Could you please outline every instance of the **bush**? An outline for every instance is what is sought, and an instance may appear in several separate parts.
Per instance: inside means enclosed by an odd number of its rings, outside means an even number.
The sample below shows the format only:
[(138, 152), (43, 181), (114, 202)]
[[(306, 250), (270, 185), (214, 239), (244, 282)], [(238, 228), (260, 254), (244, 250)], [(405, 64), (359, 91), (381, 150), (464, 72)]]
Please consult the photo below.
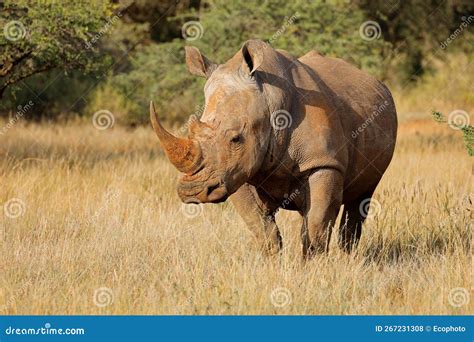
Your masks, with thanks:
[(36, 104), (32, 110), (25, 114), (25, 117), (37, 120), (44, 119), (48, 120), (62, 118), (71, 116), (82, 115), (86, 104), (83, 97), (88, 91), (97, 81), (92, 75), (85, 75), (79, 71), (74, 71), (67, 73), (61, 70), (55, 69), (41, 74), (34, 75), (19, 83), (7, 88), (0, 103), (0, 113), (4, 116), (16, 111), (18, 105), (23, 105), (31, 100)]
[(132, 125), (136, 123), (136, 120), (129, 113), (135, 113), (140, 111), (140, 108), (136, 108), (136, 104), (131, 101), (121, 93), (113, 83), (110, 78), (108, 81), (102, 84), (88, 97), (87, 105), (84, 110), (85, 116), (90, 117), (95, 113), (102, 110), (110, 111), (113, 115), (116, 122), (121, 124)]
[(88, 41), (107, 23), (107, 19), (112, 15), (112, 5), (107, 2), (90, 3), (46, 2), (45, 3), (21, 0), (15, 1), (8, 0), (0, 4), (0, 25), (3, 29), (3, 33), (0, 37), (0, 97), (7, 88), (30, 76), (57, 68), (64, 70), (76, 70), (95, 71), (102, 66), (107, 56), (99, 57), (92, 48), (86, 49)]
[(132, 69), (129, 73), (118, 75), (115, 80), (122, 93), (133, 102), (135, 110), (129, 113), (132, 120), (138, 122), (148, 121), (147, 107), (150, 99), (154, 99), (162, 115), (168, 121), (184, 122), (189, 115), (196, 111), (196, 106), (203, 101), (202, 88), (204, 81), (188, 74), (185, 64), (184, 49), (185, 44), (198, 46), (210, 59), (220, 63), (224, 62), (239, 50), (244, 41), (251, 39), (261, 39), (267, 41), (276, 48), (282, 48), (297, 56), (314, 49), (331, 56), (344, 57), (359, 66), (375, 74), (379, 73), (382, 63), (381, 51), (386, 45), (385, 41), (375, 39), (370, 41), (362, 39), (358, 31), (364, 20), (362, 12), (355, 7), (349, 9), (346, 2), (328, 2), (322, 1), (300, 2), (288, 2), (284, 0), (255, 2), (232, 2), (221, 0), (201, 3), (201, 12), (177, 16), (175, 20), (183, 21), (183, 18), (198, 20), (202, 28), (202, 38), (188, 42), (183, 39), (176, 39), (169, 43), (148, 45), (137, 52), (132, 60)]
[(141, 123), (148, 122), (148, 106), (150, 100), (154, 100), (159, 111), (165, 116), (168, 121), (181, 122), (192, 113), (193, 103), (202, 100), (200, 88), (204, 82), (188, 74), (184, 61), (184, 48), (180, 40), (171, 43), (155, 44), (150, 45), (139, 51), (131, 61), (132, 65), (131, 71), (116, 76), (113, 80), (123, 95), (133, 104), (133, 108), (128, 115), (128, 121), (132, 123)]

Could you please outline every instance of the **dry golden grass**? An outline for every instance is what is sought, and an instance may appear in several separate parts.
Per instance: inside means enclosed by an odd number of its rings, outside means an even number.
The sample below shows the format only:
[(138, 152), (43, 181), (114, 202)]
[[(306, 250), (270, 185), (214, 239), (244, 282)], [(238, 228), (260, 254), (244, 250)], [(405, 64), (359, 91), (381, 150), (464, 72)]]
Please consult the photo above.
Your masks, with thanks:
[[(281, 256), (268, 258), (259, 253), (243, 223), (230, 204), (203, 205), (201, 215), (187, 217), (175, 191), (176, 172), (162, 157), (151, 128), (128, 130), (119, 127), (101, 132), (89, 124), (45, 125), (16, 125), (0, 138), (0, 204), (6, 212), (0, 212), (1, 249), (0, 254), (0, 314), (466, 314), (472, 312), (472, 302), (456, 308), (447, 299), (451, 290), (458, 287), (471, 291), (471, 208), (465, 198), (471, 191), (471, 163), (459, 134), (448, 128), (417, 134), (402, 127), (394, 159), (375, 195), (382, 209), (366, 222), (361, 243), (356, 253), (346, 256), (332, 240), (330, 253), (302, 264), (299, 240), (299, 219), (296, 213), (281, 212), (277, 218), (283, 233), (285, 248)], [(94, 304), (94, 293), (105, 286), (111, 292), (96, 297), (96, 302), (110, 304), (102, 308)], [(15, 198), (24, 202), (24, 211), (18, 213), (10, 200)], [(281, 294), (272, 299), (275, 290)]]
[(474, 98), (472, 88), (474, 81), (474, 54), (452, 53), (448, 58), (441, 60), (435, 58), (427, 65), (434, 70), (429, 71), (415, 83), (406, 82), (402, 85), (395, 82), (390, 87), (393, 92), (395, 101), (399, 114), (399, 121), (402, 122), (415, 119), (424, 119), (430, 116), (432, 110), (440, 111), (446, 115), (455, 110), (462, 110), (471, 114), (471, 122), (472, 122), (474, 110)]

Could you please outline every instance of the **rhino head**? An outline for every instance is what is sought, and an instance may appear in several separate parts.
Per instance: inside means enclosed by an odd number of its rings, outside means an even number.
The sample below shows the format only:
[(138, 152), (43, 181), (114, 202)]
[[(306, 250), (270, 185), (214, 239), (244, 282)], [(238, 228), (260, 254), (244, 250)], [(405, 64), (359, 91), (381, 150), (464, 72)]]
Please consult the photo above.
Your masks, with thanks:
[(247, 41), (239, 52), (225, 64), (219, 65), (206, 58), (196, 47), (186, 47), (186, 62), (190, 73), (207, 78), (204, 89), (205, 97), (205, 107), (201, 120), (191, 120), (188, 126), (189, 134), (187, 138), (181, 138), (174, 136), (162, 127), (151, 102), (150, 113), (152, 125), (168, 158), (175, 167), (184, 174), (180, 179), (178, 185), (178, 194), (183, 202), (217, 203), (224, 201), (242, 185), (255, 175), (265, 158), (270, 140), (272, 128), (269, 118), (271, 107), (268, 103), (268, 91), (264, 91), (262, 77), (258, 75), (264, 59), (264, 54), (270, 54), (275, 51), (262, 41)]

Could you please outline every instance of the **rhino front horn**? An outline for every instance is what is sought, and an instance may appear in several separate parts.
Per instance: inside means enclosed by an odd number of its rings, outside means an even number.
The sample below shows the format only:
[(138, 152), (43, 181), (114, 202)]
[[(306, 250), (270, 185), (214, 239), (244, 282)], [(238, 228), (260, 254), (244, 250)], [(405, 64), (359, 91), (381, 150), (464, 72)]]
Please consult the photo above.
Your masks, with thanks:
[(201, 160), (201, 150), (197, 141), (186, 138), (182, 138), (176, 137), (163, 128), (163, 127), (159, 121), (152, 100), (150, 103), (150, 118), (152, 126), (170, 162), (180, 171), (187, 174), (192, 174), (197, 168)]

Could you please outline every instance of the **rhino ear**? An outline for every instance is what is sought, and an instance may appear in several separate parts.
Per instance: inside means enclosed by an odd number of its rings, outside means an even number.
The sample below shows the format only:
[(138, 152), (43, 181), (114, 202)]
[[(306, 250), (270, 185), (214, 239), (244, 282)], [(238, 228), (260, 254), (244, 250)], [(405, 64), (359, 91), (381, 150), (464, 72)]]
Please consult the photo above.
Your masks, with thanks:
[(185, 46), (186, 58), (186, 62), (188, 69), (191, 74), (207, 78), (209, 78), (214, 70), (217, 68), (217, 64), (211, 61), (203, 55), (202, 55), (200, 51), (195, 47)]
[(242, 70), (249, 75), (252, 76), (255, 72), (261, 65), (263, 61), (263, 50), (267, 47), (265, 43), (261, 41), (255, 40), (246, 41), (242, 47), (243, 62), (242, 66)]

